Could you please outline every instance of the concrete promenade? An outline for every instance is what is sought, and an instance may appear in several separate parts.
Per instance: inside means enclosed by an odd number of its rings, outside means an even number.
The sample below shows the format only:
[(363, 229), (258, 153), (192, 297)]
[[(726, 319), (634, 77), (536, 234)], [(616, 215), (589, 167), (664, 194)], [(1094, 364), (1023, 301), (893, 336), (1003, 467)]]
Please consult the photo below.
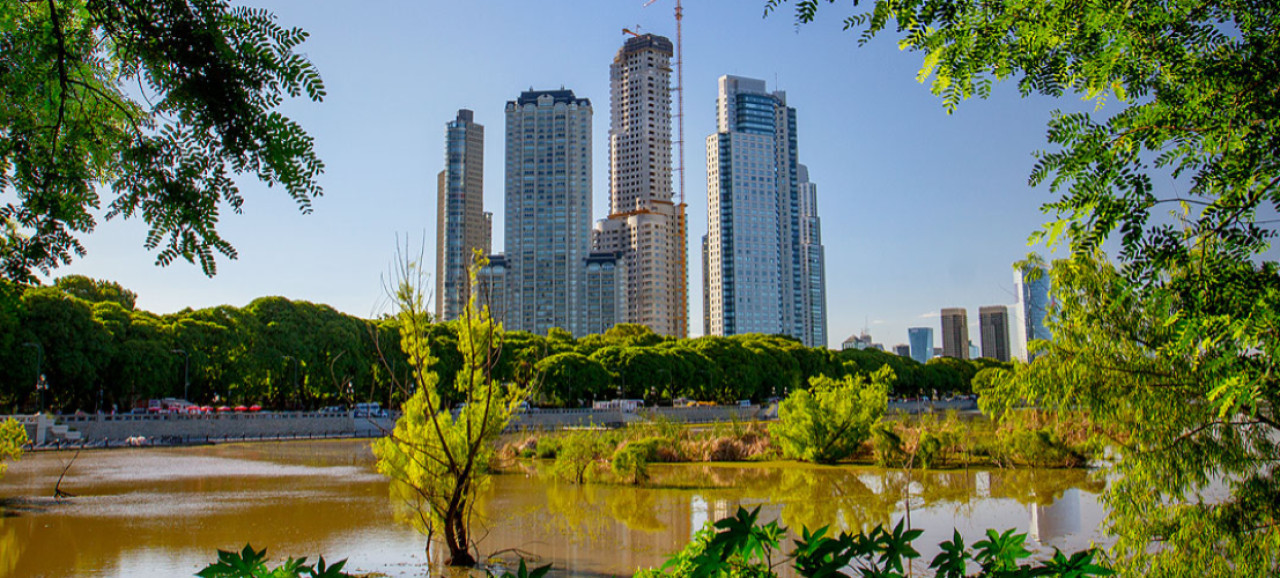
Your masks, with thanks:
[[(140, 443), (143, 438), (146, 444), (182, 444), (253, 440), (329, 438), (334, 437), (377, 437), (394, 427), (395, 415), (385, 418), (356, 417), (351, 413), (285, 412), (259, 412), (186, 415), (174, 414), (151, 415), (117, 414), (68, 415), (55, 417), (22, 415), (1, 417), (14, 417), (26, 426), (28, 435), (36, 447), (116, 447)], [(777, 419), (777, 404), (767, 406), (715, 406), (642, 408), (632, 412), (618, 410), (562, 409), (536, 410), (517, 415), (508, 430), (532, 429), (541, 430), (596, 426), (615, 427), (657, 419), (664, 419), (684, 423), (704, 423)], [(890, 402), (889, 413), (919, 413), (923, 411), (976, 410), (976, 403), (971, 400), (929, 402)]]

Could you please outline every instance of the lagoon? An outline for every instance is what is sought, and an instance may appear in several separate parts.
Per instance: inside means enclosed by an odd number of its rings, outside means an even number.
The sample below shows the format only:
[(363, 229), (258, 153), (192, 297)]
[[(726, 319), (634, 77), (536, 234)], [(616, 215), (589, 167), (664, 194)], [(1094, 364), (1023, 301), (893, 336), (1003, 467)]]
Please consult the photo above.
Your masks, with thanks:
[[(395, 519), (404, 511), (390, 496), (388, 481), (374, 471), (367, 440), (330, 440), (94, 451), (27, 453), (0, 481), (0, 577), (188, 577), (213, 560), (217, 548), (266, 547), (271, 558), (325, 555), (328, 560), (349, 558), (347, 571), (397, 577), (439, 575), (429, 569), (422, 536)], [(485, 492), (474, 532), (481, 554), (517, 551), (554, 565), (560, 576), (629, 576), (636, 568), (659, 566), (705, 522), (732, 514), (739, 507), (762, 508), (762, 519), (778, 519), (788, 527), (831, 525), (848, 528), (905, 522), (926, 532), (916, 543), (924, 567), (956, 527), (970, 544), (989, 527), (1027, 532), (1029, 546), (1046, 556), (1054, 547), (1074, 551), (1105, 540), (1099, 529), (1106, 511), (1097, 500), (1103, 486), (1083, 470), (1025, 469), (970, 469), (912, 472), (863, 466), (818, 467), (786, 462), (759, 464), (660, 464), (652, 466), (652, 480), (640, 487), (602, 483), (579, 486), (551, 480), (543, 463), (520, 461), (508, 465)], [(61, 488), (76, 497), (59, 501), (52, 497), (57, 477), (70, 464)]]

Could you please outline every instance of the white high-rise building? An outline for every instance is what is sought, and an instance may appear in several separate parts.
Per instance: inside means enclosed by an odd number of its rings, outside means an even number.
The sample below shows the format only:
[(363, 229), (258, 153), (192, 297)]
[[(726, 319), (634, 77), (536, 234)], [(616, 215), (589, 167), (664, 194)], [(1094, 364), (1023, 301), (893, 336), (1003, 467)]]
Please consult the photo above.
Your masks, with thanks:
[(646, 325), (659, 334), (681, 337), (687, 336), (687, 250), (684, 205), (675, 203), (672, 185), (672, 132), (671, 71), (672, 43), (665, 37), (646, 34), (629, 38), (617, 54), (611, 66), (610, 182), (610, 215), (595, 226), (594, 245), (597, 251), (617, 253), (623, 263), (619, 269), (625, 273), (625, 310), (619, 320)]
[(509, 330), (522, 330), (544, 335), (555, 326), (581, 336), (588, 327), (586, 261), (591, 253), (592, 208), (591, 137), (591, 101), (576, 97), (571, 90), (524, 91), (519, 98), (506, 104), (506, 156), (504, 294), (506, 300), (504, 326)]
[(705, 284), (710, 334), (779, 333), (793, 336), (810, 346), (826, 346), (825, 270), (816, 199), (816, 186), (808, 182), (807, 168), (797, 162), (796, 111), (787, 106), (785, 92), (768, 92), (763, 80), (724, 76), (719, 79), (718, 132), (707, 138), (708, 194), (708, 228)]

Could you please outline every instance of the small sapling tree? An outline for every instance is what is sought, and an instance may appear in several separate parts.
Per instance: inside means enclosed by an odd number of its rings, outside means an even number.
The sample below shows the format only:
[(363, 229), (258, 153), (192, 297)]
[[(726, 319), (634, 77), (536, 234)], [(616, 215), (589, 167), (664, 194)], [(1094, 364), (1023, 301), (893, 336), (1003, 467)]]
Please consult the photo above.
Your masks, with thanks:
[[(495, 453), (495, 441), (507, 424), (516, 406), (526, 397), (522, 389), (502, 386), (492, 375), (500, 353), (503, 336), (502, 327), (491, 319), (487, 308), (477, 308), (474, 294), (457, 322), (457, 347), (463, 362), (454, 381), (454, 396), (467, 404), (454, 412), (445, 406), (443, 387), (432, 367), (437, 359), (430, 349), (429, 330), (430, 318), (424, 304), (424, 273), (413, 263), (405, 261), (399, 265), (397, 286), (393, 295), (399, 310), (401, 345), (411, 365), (414, 391), (402, 408), (403, 412), (391, 434), (373, 443), (379, 471), (393, 480), (392, 494), (404, 499), (403, 519), (428, 536), (428, 546), (440, 534), (448, 551), (448, 566), (474, 566), (469, 529), (475, 510), (477, 492), (487, 484), (489, 464)], [(478, 256), (471, 270), (472, 287), (476, 286), (477, 271), (487, 263)]]

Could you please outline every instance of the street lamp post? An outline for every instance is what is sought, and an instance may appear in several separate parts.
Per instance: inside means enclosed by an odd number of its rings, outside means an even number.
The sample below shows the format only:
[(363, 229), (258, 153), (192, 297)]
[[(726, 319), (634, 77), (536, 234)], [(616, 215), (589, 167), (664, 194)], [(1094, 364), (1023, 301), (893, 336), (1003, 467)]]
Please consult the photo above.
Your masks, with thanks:
[(170, 352), (184, 356), (184, 390), (183, 401), (189, 401), (189, 355), (185, 350), (181, 349), (172, 349)]
[(35, 348), (37, 353), (35, 388), (39, 396), (40, 412), (43, 413), (43, 392), (47, 388), (42, 371), (43, 348), (41, 344), (37, 342), (24, 342), (22, 347), (28, 347)]

